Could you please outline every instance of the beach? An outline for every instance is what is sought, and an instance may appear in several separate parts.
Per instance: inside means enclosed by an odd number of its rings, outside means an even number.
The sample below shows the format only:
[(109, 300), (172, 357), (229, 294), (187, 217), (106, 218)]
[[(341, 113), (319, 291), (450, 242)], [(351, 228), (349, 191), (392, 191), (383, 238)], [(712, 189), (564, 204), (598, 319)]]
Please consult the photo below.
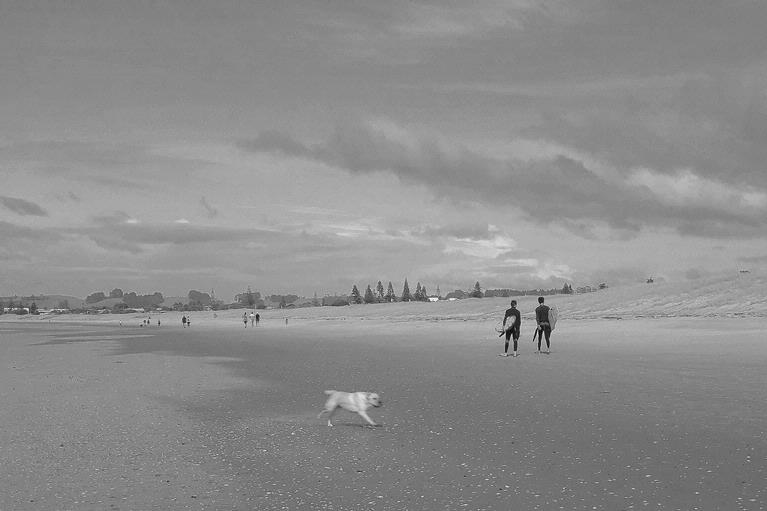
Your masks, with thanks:
[[(182, 328), (179, 312), (162, 315), (162, 326), (138, 327), (138, 317), (111, 316), (0, 320), (0, 441), (4, 462), (0, 471), (0, 509), (664, 509), (765, 509), (767, 395), (765, 318), (690, 318), (562, 319), (553, 334), (551, 355), (534, 353), (532, 321), (524, 318), (519, 358), (498, 357), (504, 343), (492, 330), (495, 315), (415, 314), (406, 320), (360, 308), (317, 308), (327, 312), (263, 311), (261, 326), (243, 328), (240, 311), (194, 313), (191, 328)], [(368, 412), (380, 427), (368, 427), (360, 416), (337, 412), (332, 429), (317, 416), (324, 402), (323, 389), (378, 392), (384, 405)]]

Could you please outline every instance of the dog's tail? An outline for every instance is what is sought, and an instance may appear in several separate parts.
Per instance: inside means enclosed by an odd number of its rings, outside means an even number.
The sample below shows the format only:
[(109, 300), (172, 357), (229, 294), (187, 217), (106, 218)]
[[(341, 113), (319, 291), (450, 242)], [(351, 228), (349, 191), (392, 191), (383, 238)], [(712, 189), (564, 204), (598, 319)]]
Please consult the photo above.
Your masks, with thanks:
[(323, 392), (327, 395), (331, 395), (337, 392), (336, 390), (326, 390)]

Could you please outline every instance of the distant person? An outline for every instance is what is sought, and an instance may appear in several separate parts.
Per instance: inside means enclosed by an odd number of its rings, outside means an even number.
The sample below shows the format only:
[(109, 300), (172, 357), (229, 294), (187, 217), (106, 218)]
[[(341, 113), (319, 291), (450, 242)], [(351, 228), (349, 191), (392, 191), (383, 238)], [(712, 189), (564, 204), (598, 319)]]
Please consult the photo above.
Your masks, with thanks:
[(191, 327), (191, 316), (187, 317), (187, 326), (190, 327)]
[(516, 308), (517, 302), (516, 300), (511, 300), (510, 304), (510, 308), (505, 311), (503, 322), (503, 329), (505, 333), (505, 344), (504, 353), (498, 355), (503, 356), (508, 356), (509, 339), (513, 339), (513, 352), (511, 356), (516, 357), (518, 356), (518, 341), (520, 336), (521, 320), (521, 316), (520, 311)]
[(162, 320), (158, 319), (157, 324), (158, 327), (160, 327), (161, 323), (161, 321)]
[(186, 328), (187, 323), (187, 319), (185, 315), (183, 315), (181, 320), (182, 322), (183, 327)]
[(288, 324), (288, 319), (286, 316), (285, 321), (285, 325), (287, 328)]
[(250, 314), (250, 316), (251, 326), (254, 327), (255, 319), (255, 315), (252, 311)]
[(260, 315), (261, 314), (257, 313), (255, 315), (255, 323), (257, 327), (260, 321)]
[(535, 309), (537, 328), (538, 348), (537, 352), (541, 353), (541, 345), (542, 337), (545, 337), (546, 345), (546, 349), (545, 353), (550, 353), (550, 342), (551, 328), (549, 320), (549, 314), (550, 308), (544, 304), (544, 297), (540, 296), (538, 299), (539, 306)]
[(245, 327), (246, 329), (247, 327), (248, 319), (247, 312), (244, 312), (243, 315), (243, 320)]

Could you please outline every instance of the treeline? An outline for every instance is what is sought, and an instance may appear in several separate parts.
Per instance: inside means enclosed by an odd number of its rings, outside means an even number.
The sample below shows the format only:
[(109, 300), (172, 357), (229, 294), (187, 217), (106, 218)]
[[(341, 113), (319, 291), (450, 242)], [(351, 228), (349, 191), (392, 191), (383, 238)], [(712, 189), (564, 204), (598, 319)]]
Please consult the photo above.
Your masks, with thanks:
[(38, 308), (34, 300), (35, 298), (33, 295), (31, 303), (25, 302), (25, 298), (21, 297), (18, 301), (14, 301), (11, 297), (6, 304), (0, 299), (0, 315), (7, 313), (19, 315), (33, 314), (34, 315), (38, 314)]
[(491, 289), (485, 290), (484, 295), (486, 297), (501, 297), (524, 296), (530, 295), (541, 296), (561, 294), (573, 294), (572, 286), (568, 284), (564, 284), (563, 288), (543, 289), (530, 289), (526, 290), (510, 289)]
[(121, 305), (125, 308), (137, 308), (150, 309), (155, 308), (164, 302), (164, 298), (161, 292), (156, 292), (152, 294), (140, 295), (134, 292), (124, 293), (120, 288), (115, 288), (110, 292), (108, 296), (101, 292), (96, 292), (87, 296), (85, 300), (86, 304), (95, 304), (105, 300), (114, 298), (121, 300), (113, 307), (119, 309)]
[[(406, 277), (401, 294), (396, 296), (393, 285), (390, 281), (385, 291), (382, 283), (379, 279), (374, 289), (368, 284), (363, 295), (355, 284), (352, 289), (347, 304), (351, 303), (357, 304), (368, 303), (382, 303), (418, 301), (429, 301), (429, 295), (427, 289), (418, 282), (415, 291), (411, 293), (407, 278)], [(344, 305), (339, 303), (330, 303), (329, 305)]]
[(437, 295), (430, 295), (425, 287), (418, 282), (415, 292), (411, 293), (407, 279), (405, 280), (401, 294), (397, 296), (394, 291), (393, 285), (390, 281), (385, 292), (381, 281), (379, 281), (374, 289), (368, 284), (363, 295), (355, 283), (352, 288), (349, 298), (345, 300), (341, 297), (333, 297), (332, 303), (327, 303), (323, 300), (323, 305), (341, 305), (371, 303), (380, 303), (416, 301), (428, 301), (432, 299), (458, 299), (492, 297), (504, 297), (534, 295), (536, 296), (562, 294), (573, 294), (572, 285), (565, 283), (562, 288), (542, 289), (488, 289), (483, 291), (480, 283), (476, 282), (472, 290), (455, 290), (447, 293), (444, 297)]

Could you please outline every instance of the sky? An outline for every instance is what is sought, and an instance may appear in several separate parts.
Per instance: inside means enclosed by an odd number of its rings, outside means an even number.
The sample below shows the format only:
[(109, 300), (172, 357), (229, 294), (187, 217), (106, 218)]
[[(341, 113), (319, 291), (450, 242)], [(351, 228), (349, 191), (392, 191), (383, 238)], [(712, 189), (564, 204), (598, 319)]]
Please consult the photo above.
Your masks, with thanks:
[(579, 0), (371, 1), (0, 0), (0, 296), (38, 294), (86, 295), (115, 289), (180, 297), (195, 289), (228, 300), (249, 287), (264, 294), (326, 295), (391, 282), (399, 295), (406, 278), (412, 291), (419, 282), (431, 293), (473, 288), (530, 288), (635, 283), (646, 279), (689, 280), (720, 272), (767, 269), (767, 3), (759, 0)]

